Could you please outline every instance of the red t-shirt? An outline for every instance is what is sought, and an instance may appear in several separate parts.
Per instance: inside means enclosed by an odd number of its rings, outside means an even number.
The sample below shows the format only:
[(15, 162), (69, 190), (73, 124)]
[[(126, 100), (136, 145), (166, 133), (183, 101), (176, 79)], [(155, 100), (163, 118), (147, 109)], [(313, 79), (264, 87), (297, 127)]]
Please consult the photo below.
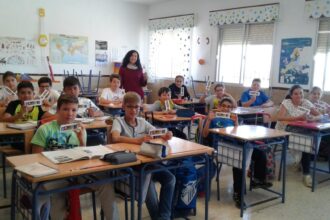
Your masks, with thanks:
[(144, 80), (142, 69), (141, 70), (137, 69), (136, 70), (130, 69), (126, 67), (120, 67), (119, 73), (121, 78), (121, 82), (122, 88), (124, 88), (126, 93), (127, 92), (132, 91), (138, 93), (143, 100), (144, 94), (142, 87), (146, 85), (147, 83), (148, 82)]

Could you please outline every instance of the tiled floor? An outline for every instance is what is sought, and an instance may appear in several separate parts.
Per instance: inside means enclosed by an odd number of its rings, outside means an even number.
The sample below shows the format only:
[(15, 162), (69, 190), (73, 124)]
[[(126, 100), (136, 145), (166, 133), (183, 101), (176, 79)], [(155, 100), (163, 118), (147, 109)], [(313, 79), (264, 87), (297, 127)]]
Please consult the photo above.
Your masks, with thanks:
[[(303, 185), (301, 180), (302, 178), (301, 173), (294, 172), (291, 164), (288, 164), (287, 168), (287, 188), (286, 201), (283, 205), (279, 199), (266, 204), (260, 205), (247, 209), (243, 218), (245, 220), (249, 219), (258, 220), (270, 220), (274, 219), (289, 220), (295, 219), (304, 220), (326, 220), (330, 219), (330, 181), (321, 184), (317, 186), (316, 192), (312, 193), (309, 188), (307, 188)], [(231, 168), (224, 166), (221, 175), (221, 200), (217, 202), (216, 193), (216, 185), (213, 179), (211, 192), (212, 196), (209, 205), (209, 220), (227, 219), (229, 220), (240, 219), (239, 214), (239, 210), (234, 206), (234, 202), (232, 200), (232, 175)], [(83, 220), (92, 220), (92, 215), (91, 204), (89, 195), (81, 197), (83, 216)], [(204, 199), (198, 199), (198, 203), (197, 216), (189, 218), (199, 220), (204, 218)], [(248, 192), (247, 199), (249, 202), (267, 194), (260, 190), (256, 190), (252, 193)], [(10, 209), (0, 209), (0, 219), (5, 220), (10, 219), (9, 217)], [(119, 207), (121, 215), (121, 219), (124, 219), (124, 210), (123, 201), (118, 198)], [(145, 220), (149, 219), (148, 214), (145, 207), (143, 215)], [(276, 188), (280, 186), (279, 182), (275, 181), (273, 186)], [(0, 205), (10, 202), (8, 201), (1, 201), (2, 199), (0, 199)], [(8, 177), (10, 177), (10, 173), (8, 171)], [(2, 187), (0, 195), (2, 197)]]

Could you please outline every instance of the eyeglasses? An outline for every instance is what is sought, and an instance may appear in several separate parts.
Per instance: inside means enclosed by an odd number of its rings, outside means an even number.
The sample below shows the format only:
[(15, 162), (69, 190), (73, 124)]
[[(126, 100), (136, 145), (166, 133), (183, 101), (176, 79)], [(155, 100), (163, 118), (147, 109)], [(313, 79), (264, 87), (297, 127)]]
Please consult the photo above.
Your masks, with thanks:
[(138, 105), (134, 106), (130, 105), (126, 105), (125, 108), (132, 109), (138, 109), (141, 107)]

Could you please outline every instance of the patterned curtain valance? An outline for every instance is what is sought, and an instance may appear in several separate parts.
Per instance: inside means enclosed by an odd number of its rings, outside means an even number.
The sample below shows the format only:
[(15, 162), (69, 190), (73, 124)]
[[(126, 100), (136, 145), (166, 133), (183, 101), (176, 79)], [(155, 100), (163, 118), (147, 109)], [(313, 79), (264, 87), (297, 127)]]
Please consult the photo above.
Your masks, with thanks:
[(164, 18), (150, 19), (149, 22), (149, 30), (153, 30), (170, 29), (185, 27), (193, 27), (194, 25), (194, 15), (192, 14), (190, 15), (185, 15), (172, 17)]
[(279, 4), (273, 4), (269, 5), (257, 6), (232, 9), (228, 9), (215, 11), (210, 11), (209, 16), (209, 22), (211, 26), (223, 25), (226, 24), (249, 23), (257, 23), (274, 21), (279, 18)]
[(326, 17), (330, 17), (330, 0), (317, 0), (313, 1), (306, 1), (305, 4), (305, 13), (306, 13), (308, 17), (315, 18)]

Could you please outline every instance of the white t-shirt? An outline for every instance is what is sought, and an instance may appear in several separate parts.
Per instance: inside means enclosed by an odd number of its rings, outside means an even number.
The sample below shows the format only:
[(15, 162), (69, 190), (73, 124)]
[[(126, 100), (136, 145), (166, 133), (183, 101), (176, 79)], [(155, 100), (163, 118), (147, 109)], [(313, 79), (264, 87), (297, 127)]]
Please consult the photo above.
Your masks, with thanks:
[[(299, 106), (300, 106), (310, 110), (310, 109), (314, 107), (314, 106), (311, 102), (306, 99), (303, 99), (301, 103), (302, 104), (298, 106), (296, 106), (293, 104), (291, 99), (287, 99), (283, 100), (282, 104), (286, 109), (286, 117), (290, 116), (293, 117), (297, 117), (302, 115), (306, 113), (304, 112), (299, 109)], [(285, 130), (286, 126), (286, 124), (285, 124), (280, 121), (278, 121), (275, 128), (279, 130)]]
[(18, 99), (17, 95), (10, 94), (6, 91), (5, 87), (1, 87), (0, 90), (0, 101), (4, 102), (6, 98), (9, 104), (9, 102), (10, 102)]
[(119, 88), (115, 91), (113, 91), (109, 88), (105, 88), (105, 90), (104, 88), (100, 97), (106, 100), (113, 101), (122, 101), (124, 94), (125, 96), (125, 92), (124, 90)]
[[(50, 92), (48, 96), (48, 101), (51, 102), (56, 102), (58, 99), (60, 95), (61, 94), (57, 91), (53, 89), (50, 89), (49, 92)], [(42, 94), (38, 94), (35, 98), (40, 98), (40, 95)]]

